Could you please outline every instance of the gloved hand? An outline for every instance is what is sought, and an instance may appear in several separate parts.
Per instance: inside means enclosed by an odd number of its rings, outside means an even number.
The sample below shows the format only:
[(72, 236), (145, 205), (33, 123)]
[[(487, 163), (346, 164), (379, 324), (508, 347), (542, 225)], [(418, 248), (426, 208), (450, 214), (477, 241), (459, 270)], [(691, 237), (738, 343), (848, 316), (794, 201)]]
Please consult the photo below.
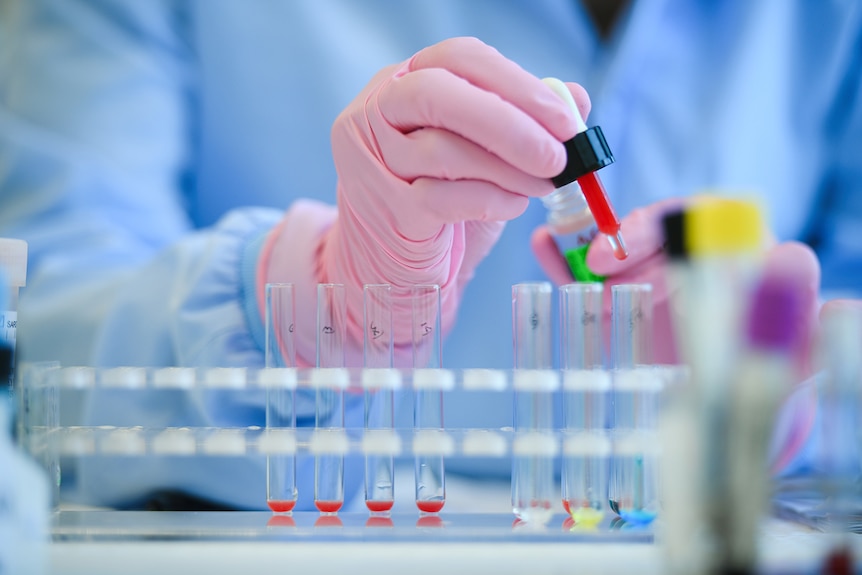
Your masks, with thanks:
[[(604, 305), (605, 338), (610, 338), (610, 286), (623, 283), (649, 283), (653, 285), (654, 306), (653, 349), (656, 363), (676, 363), (680, 360), (674, 337), (670, 304), (673, 287), (668, 285), (667, 263), (663, 250), (664, 237), (660, 224), (663, 216), (689, 200), (669, 199), (633, 211), (620, 222), (629, 250), (629, 258), (620, 261), (614, 257), (609, 244), (600, 236), (593, 241), (587, 256), (587, 265), (593, 272), (607, 277)], [(804, 302), (801, 313), (795, 320), (801, 333), (796, 350), (798, 381), (803, 382), (811, 373), (811, 350), (818, 317), (818, 297), (820, 278), (820, 264), (810, 248), (798, 242), (777, 243), (770, 236), (767, 240), (763, 274), (794, 282)], [(802, 451), (810, 434), (817, 411), (817, 393), (811, 379), (793, 388), (788, 388), (788, 396), (780, 412), (774, 433), (771, 460), (774, 474), (792, 470), (792, 463)], [(533, 233), (532, 246), (538, 260), (552, 281), (561, 284), (574, 281), (547, 228), (541, 226)]]
[[(610, 287), (617, 284), (632, 283), (649, 283), (653, 285), (654, 321), (653, 353), (656, 363), (676, 363), (680, 360), (675, 341), (670, 310), (667, 264), (663, 249), (664, 237), (661, 227), (662, 216), (691, 200), (672, 198), (634, 210), (621, 221), (621, 229), (629, 250), (629, 257), (622, 261), (615, 258), (609, 244), (600, 236), (593, 240), (587, 255), (587, 265), (594, 273), (607, 277), (604, 303), (606, 327), (610, 321)], [(806, 311), (798, 320), (805, 335), (795, 356), (799, 358), (798, 368), (803, 376), (810, 373), (810, 345), (817, 319), (820, 267), (816, 256), (810, 248), (798, 242), (777, 243), (771, 236), (767, 240), (764, 274), (779, 274), (799, 284), (804, 293)], [(541, 226), (534, 231), (531, 244), (536, 257), (551, 280), (558, 284), (574, 282), (564, 259), (545, 226)], [(609, 327), (605, 332), (609, 339)]]
[[(362, 285), (370, 283), (388, 283), (400, 289), (419, 284), (440, 284), (444, 330), (452, 326), (463, 288), (499, 236), (505, 221), (519, 216), (527, 207), (529, 198), (554, 191), (549, 179), (564, 169), (566, 157), (562, 142), (574, 136), (577, 126), (565, 103), (545, 84), (490, 47), (473, 38), (454, 38), (424, 49), (405, 62), (382, 70), (338, 117), (332, 129), (333, 156), (338, 174), (337, 213), (309, 202), (295, 203), (262, 249), (257, 284), (260, 294), (266, 282), (291, 281), (297, 284), (297, 354), (309, 361), (314, 357), (314, 319), (315, 285), (320, 282), (344, 283), (347, 287), (349, 339), (355, 349), (347, 364), (360, 365), (362, 338)], [(393, 291), (395, 349), (410, 352), (410, 301), (404, 292)], [(573, 86), (580, 108), (589, 109), (586, 93)]]

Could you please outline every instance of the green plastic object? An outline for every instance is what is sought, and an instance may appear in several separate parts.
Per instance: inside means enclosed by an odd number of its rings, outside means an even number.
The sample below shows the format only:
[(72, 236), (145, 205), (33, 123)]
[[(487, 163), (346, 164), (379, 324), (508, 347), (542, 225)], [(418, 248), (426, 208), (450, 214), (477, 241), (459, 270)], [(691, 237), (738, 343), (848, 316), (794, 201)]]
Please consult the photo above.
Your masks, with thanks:
[(564, 255), (575, 280), (579, 282), (604, 282), (605, 276), (596, 275), (588, 267), (586, 261), (589, 243), (578, 248), (567, 250)]

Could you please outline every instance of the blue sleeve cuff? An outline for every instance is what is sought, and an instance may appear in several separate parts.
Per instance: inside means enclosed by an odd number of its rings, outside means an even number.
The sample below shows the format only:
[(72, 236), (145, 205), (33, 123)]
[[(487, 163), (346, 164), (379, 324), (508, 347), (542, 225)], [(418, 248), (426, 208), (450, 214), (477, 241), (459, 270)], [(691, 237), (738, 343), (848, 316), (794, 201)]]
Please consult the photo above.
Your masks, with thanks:
[(244, 312), (251, 337), (256, 345), (263, 351), (265, 347), (265, 327), (260, 315), (256, 284), (257, 266), (269, 229), (265, 232), (260, 234), (247, 243), (241, 255), (240, 268), (240, 296), (242, 308)]

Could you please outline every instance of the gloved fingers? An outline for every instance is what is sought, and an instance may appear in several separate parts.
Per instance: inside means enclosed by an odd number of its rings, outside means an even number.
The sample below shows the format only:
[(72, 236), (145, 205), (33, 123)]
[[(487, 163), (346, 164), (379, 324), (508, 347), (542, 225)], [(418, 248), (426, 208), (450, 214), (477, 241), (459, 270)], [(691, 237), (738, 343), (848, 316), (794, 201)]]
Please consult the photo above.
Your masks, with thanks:
[(813, 250), (808, 246), (802, 243), (794, 241), (789, 241), (772, 246), (767, 252), (764, 266), (766, 275), (784, 277), (798, 285), (806, 302), (815, 305), (818, 297), (821, 273), (819, 261)]
[(593, 241), (587, 255), (587, 265), (595, 274), (610, 276), (621, 274), (639, 265), (662, 250), (664, 242), (664, 236), (661, 227), (661, 219), (665, 214), (682, 206), (689, 200), (682, 198), (670, 198), (634, 210), (621, 220), (621, 231), (629, 251), (628, 257), (620, 261), (613, 255), (613, 251), (608, 241), (599, 233)]
[[(414, 209), (405, 215), (400, 225), (426, 227), (423, 222), (437, 222), (445, 224), (451, 224), (469, 221), (504, 221), (513, 219), (519, 216), (526, 210), (529, 200), (526, 196), (506, 191), (493, 184), (478, 180), (464, 180), (450, 181), (427, 178), (419, 178), (412, 183), (406, 193), (412, 194)], [(411, 237), (411, 230), (402, 230), (407, 237)]]
[(540, 225), (533, 232), (531, 238), (531, 248), (539, 264), (550, 280), (557, 285), (564, 285), (573, 282), (574, 280), (568, 265), (546, 225)]
[(767, 251), (764, 266), (764, 276), (775, 277), (792, 283), (802, 301), (799, 313), (793, 320), (800, 334), (794, 354), (797, 371), (805, 378), (812, 372), (812, 350), (818, 319), (819, 303), (818, 299), (821, 273), (818, 258), (810, 247), (799, 242), (792, 241), (775, 245)]
[(460, 180), (465, 179), (486, 181), (510, 192), (532, 197), (545, 196), (553, 191), (553, 185), (549, 179), (533, 176), (517, 169), (478, 145), (452, 132), (436, 128), (424, 128), (405, 134), (392, 130), (385, 130), (378, 135), (378, 141), (385, 163), (391, 172), (408, 182), (424, 177), (446, 180)]
[(609, 342), (613, 332), (612, 327), (613, 292), (615, 286), (627, 284), (648, 284), (652, 286), (652, 317), (651, 342), (653, 361), (660, 363), (675, 363), (679, 361), (672, 310), (674, 303), (673, 299), (676, 287), (670, 283), (667, 274), (667, 268), (664, 264), (664, 254), (656, 253), (636, 266), (618, 275), (606, 278), (603, 296), (603, 316), (606, 322), (606, 336)]
[(608, 277), (605, 282), (606, 296), (605, 300), (606, 308), (610, 310), (611, 286), (625, 284), (649, 284), (653, 286), (653, 304), (657, 305), (668, 298), (668, 288), (666, 260), (664, 254), (656, 253), (641, 262), (636, 266), (616, 275)]
[(453, 132), (487, 150), (519, 170), (536, 177), (552, 178), (565, 168), (566, 158), (564, 146), (556, 137), (525, 111), (494, 93), (477, 86), (445, 69), (434, 68), (418, 70), (390, 80), (383, 86), (375, 99), (369, 102), (366, 111), (376, 133), (382, 128), (374, 123), (375, 117), (381, 117), (391, 126), (404, 133), (422, 128), (435, 127)]
[[(566, 104), (542, 81), (502, 55), (499, 51), (475, 38), (463, 37), (448, 39), (422, 50), (413, 56), (408, 63), (408, 72), (431, 69), (444, 69), (486, 92), (492, 93), (522, 111), (541, 125), (559, 141), (565, 141), (575, 136), (577, 125)], [(581, 109), (585, 92), (572, 93)]]
[[(664, 288), (666, 281), (665, 257), (660, 251), (656, 251), (646, 257), (642, 257), (633, 265), (608, 278), (606, 285), (609, 290), (612, 285), (627, 283), (649, 283), (662, 288), (654, 292), (654, 298), (661, 301), (667, 297)], [(534, 230), (531, 239), (531, 247), (542, 269), (555, 284), (563, 285), (574, 281), (565, 258), (560, 254), (558, 246), (545, 225), (541, 225)], [(594, 245), (589, 252), (595, 250)]]

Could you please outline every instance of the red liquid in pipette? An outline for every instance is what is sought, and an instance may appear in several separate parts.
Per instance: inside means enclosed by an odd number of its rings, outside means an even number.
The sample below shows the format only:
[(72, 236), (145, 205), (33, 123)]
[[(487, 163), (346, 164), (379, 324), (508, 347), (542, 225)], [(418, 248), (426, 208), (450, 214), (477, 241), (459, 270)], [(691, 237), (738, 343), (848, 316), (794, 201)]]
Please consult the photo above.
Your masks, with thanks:
[(380, 512), (385, 512), (391, 510), (395, 501), (389, 500), (366, 500), (366, 505), (369, 511), (377, 513)]
[(292, 511), (295, 506), (296, 502), (295, 500), (268, 500), (267, 503), (270, 509), (275, 513), (288, 513)]
[(445, 500), (417, 500), (416, 504), (419, 510), (426, 513), (438, 513), (443, 507), (445, 503)]
[(343, 501), (324, 501), (316, 500), (314, 503), (317, 509), (322, 513), (335, 513), (340, 510), (343, 504)]
[(619, 260), (625, 259), (628, 255), (620, 233), (621, 224), (612, 207), (602, 184), (595, 172), (591, 172), (577, 179), (590, 210), (600, 232), (608, 237), (614, 249), (614, 256)]

